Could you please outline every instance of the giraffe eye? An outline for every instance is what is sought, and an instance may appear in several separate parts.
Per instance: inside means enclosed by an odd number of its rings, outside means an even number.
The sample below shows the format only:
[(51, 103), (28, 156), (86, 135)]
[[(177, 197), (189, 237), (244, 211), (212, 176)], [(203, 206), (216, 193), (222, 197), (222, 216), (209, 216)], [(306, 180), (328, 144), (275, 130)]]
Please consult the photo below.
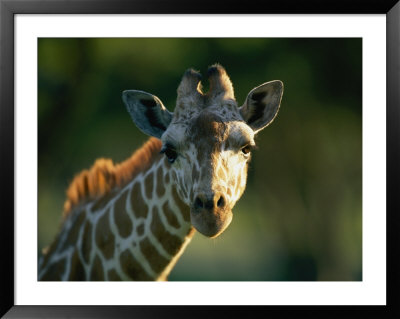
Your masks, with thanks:
[(244, 146), (241, 150), (243, 154), (248, 155), (251, 151), (251, 146), (249, 145), (245, 145), (247, 146)]
[(176, 160), (177, 156), (177, 155), (176, 151), (175, 151), (171, 149), (167, 149), (165, 152), (165, 154), (169, 162), (172, 163)]
[(171, 146), (167, 144), (168, 145), (164, 146), (161, 150), (161, 153), (164, 153), (166, 155), (168, 162), (172, 164), (176, 159), (178, 154), (177, 153)]

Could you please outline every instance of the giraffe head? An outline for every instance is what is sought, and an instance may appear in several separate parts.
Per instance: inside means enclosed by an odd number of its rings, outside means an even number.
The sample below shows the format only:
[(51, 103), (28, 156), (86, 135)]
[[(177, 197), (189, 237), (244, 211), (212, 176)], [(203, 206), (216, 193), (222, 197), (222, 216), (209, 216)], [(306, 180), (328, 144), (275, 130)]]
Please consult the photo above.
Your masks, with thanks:
[(166, 154), (165, 162), (170, 166), (172, 179), (177, 186), (179, 196), (190, 208), (191, 223), (199, 232), (209, 237), (215, 237), (222, 233), (232, 220), (232, 209), (244, 191), (247, 178), (247, 169), (252, 150), (255, 146), (254, 138), (257, 133), (271, 123), (278, 112), (283, 91), (282, 81), (271, 81), (256, 87), (250, 91), (243, 105), (239, 107), (234, 97), (233, 86), (224, 68), (218, 64), (208, 68), (209, 91), (203, 94), (201, 86), (201, 74), (191, 69), (186, 71), (178, 88), (176, 106), (173, 114), (167, 110), (159, 98), (143, 91), (129, 90), (123, 92), (123, 99), (134, 122), (144, 133), (162, 139), (162, 153)]

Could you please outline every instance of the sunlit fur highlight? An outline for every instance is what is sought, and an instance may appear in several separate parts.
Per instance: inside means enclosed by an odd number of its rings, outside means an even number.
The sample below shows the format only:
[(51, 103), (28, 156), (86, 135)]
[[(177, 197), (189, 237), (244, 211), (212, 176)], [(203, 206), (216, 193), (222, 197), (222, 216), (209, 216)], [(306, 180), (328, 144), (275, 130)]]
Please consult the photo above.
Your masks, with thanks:
[(152, 137), (128, 159), (118, 164), (114, 164), (111, 159), (98, 159), (89, 170), (83, 170), (80, 174), (76, 175), (67, 190), (67, 198), (64, 204), (64, 218), (72, 210), (79, 205), (100, 197), (108, 193), (115, 188), (121, 188), (129, 182), (139, 173), (145, 170), (151, 166), (156, 155), (159, 154), (161, 147), (161, 140)]

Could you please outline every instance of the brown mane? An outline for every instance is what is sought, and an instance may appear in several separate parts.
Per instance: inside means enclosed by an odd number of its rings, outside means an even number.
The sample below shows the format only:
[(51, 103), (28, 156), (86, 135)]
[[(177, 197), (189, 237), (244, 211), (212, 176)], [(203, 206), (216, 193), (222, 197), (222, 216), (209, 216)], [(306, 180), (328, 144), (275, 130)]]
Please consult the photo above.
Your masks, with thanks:
[(93, 166), (88, 170), (84, 170), (74, 177), (67, 190), (67, 198), (64, 204), (64, 216), (67, 216), (72, 209), (85, 202), (101, 197), (109, 192), (116, 187), (121, 187), (125, 185), (142, 171), (151, 166), (154, 161), (154, 157), (160, 152), (161, 146), (161, 140), (154, 138), (150, 138), (140, 149), (136, 150), (130, 158), (118, 164), (114, 164), (112, 160), (103, 158), (96, 160)]

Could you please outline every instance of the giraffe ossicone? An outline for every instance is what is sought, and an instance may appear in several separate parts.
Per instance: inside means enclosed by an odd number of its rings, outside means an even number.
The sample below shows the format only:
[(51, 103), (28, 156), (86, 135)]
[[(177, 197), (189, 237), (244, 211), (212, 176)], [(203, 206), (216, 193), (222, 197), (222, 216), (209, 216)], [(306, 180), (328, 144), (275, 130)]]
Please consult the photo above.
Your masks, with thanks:
[(171, 113), (156, 96), (143, 91), (127, 90), (122, 93), (123, 101), (133, 121), (139, 129), (153, 137), (129, 159), (116, 166), (109, 160), (98, 160), (90, 170), (84, 171), (75, 177), (68, 190), (64, 210), (65, 218), (60, 232), (39, 263), (38, 280), (165, 280), (193, 235), (194, 229), (208, 237), (217, 237), (227, 228), (233, 218), (232, 209), (243, 193), (246, 185), (247, 171), (256, 134), (271, 123), (278, 113), (283, 92), (283, 83), (278, 80), (267, 82), (251, 90), (242, 106), (238, 106), (234, 96), (233, 86), (224, 68), (217, 64), (208, 68), (209, 91), (203, 94), (200, 74), (192, 69), (186, 71), (178, 87), (175, 110)]

